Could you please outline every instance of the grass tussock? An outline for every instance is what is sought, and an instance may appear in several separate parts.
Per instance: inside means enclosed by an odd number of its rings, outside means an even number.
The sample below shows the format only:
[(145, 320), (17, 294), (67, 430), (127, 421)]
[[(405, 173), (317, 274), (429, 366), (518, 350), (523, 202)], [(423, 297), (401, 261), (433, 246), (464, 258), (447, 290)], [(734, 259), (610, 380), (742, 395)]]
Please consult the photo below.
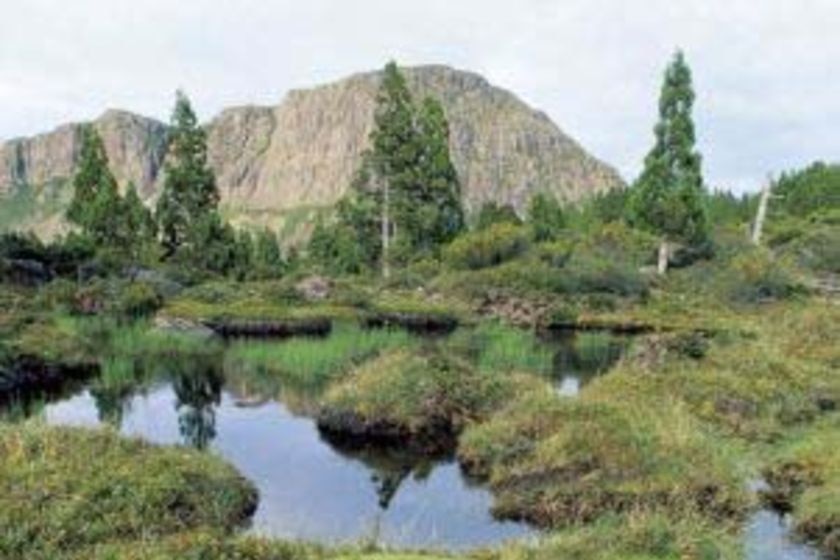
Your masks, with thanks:
[(29, 423), (16, 428), (0, 427), (0, 556), (11, 559), (52, 558), (101, 543), (154, 539), (202, 527), (223, 531), (230, 530), (250, 515), (256, 504), (256, 490), (233, 469), (212, 456), (181, 448), (156, 447), (137, 440), (122, 439), (110, 432), (50, 427)]
[(737, 334), (713, 339), (701, 360), (679, 355), (669, 355), (656, 347), (656, 340), (638, 344), (636, 355), (620, 364), (610, 375), (597, 379), (587, 390), (601, 400), (633, 400), (644, 406), (652, 406), (661, 398), (672, 398), (684, 402), (697, 417), (745, 441), (773, 441), (792, 428), (815, 419), (826, 410), (834, 409), (840, 401), (840, 378), (835, 374), (840, 361), (840, 307), (813, 304), (789, 305), (770, 306), (744, 318), (743, 323), (749, 326), (750, 335)]
[(384, 353), (378, 358), (363, 364), (340, 382), (330, 387), (324, 397), (318, 424), (327, 431), (357, 436), (390, 439), (420, 439), (433, 441), (457, 433), (467, 424), (486, 417), (501, 403), (526, 389), (543, 383), (531, 376), (479, 371), (463, 360), (438, 354), (424, 355), (401, 350)]
[(587, 399), (586, 394), (578, 400), (557, 399), (544, 392), (535, 392), (500, 410), (489, 422), (468, 428), (461, 440), (458, 455), (471, 470), (488, 478), (496, 497), (494, 511), (503, 517), (526, 519), (544, 527), (560, 527), (594, 520), (610, 512), (661, 509), (679, 513), (701, 511), (713, 518), (738, 517), (748, 505), (738, 465), (728, 446), (710, 435), (679, 403), (661, 400), (655, 408), (642, 408), (617, 402), (608, 404)]

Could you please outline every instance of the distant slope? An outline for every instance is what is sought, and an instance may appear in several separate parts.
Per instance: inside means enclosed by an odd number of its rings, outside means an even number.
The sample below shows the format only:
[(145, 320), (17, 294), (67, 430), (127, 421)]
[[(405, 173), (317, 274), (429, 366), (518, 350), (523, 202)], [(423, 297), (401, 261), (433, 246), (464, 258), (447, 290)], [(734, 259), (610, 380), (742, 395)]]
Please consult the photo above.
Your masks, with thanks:
[[(210, 163), (217, 173), (225, 215), (239, 223), (259, 223), (295, 229), (318, 209), (331, 206), (345, 193), (367, 143), (381, 74), (373, 71), (312, 89), (291, 91), (276, 107), (240, 107), (227, 109), (208, 123)], [(623, 182), (613, 169), (588, 154), (543, 114), (530, 108), (512, 94), (491, 85), (481, 76), (441, 66), (423, 66), (404, 70), (415, 96), (433, 95), (442, 101), (451, 125), (451, 150), (463, 185), (466, 205), (472, 210), (488, 199), (512, 204), (522, 211), (532, 193), (545, 189), (568, 201), (575, 201)], [(80, 124), (71, 124), (32, 138), (11, 140), (0, 145), (0, 220), (7, 226), (27, 226), (48, 235), (61, 227), (60, 210), (69, 198), (66, 181), (71, 175), (80, 147)], [(113, 169), (122, 185), (134, 181), (146, 199), (153, 199), (160, 188), (167, 127), (156, 120), (112, 109), (94, 122), (104, 139)]]

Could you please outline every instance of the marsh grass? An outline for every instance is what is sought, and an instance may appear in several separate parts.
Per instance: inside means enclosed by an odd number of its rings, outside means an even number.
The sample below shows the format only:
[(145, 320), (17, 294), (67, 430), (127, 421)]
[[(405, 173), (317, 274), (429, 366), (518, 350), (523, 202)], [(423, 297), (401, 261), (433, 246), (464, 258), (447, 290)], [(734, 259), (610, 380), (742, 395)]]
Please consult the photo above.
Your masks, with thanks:
[(685, 402), (694, 415), (725, 433), (751, 443), (770, 442), (782, 436), (786, 431), (818, 418), (824, 411), (840, 404), (840, 378), (835, 374), (840, 361), (840, 307), (814, 304), (778, 304), (744, 314), (741, 322), (751, 334), (713, 338), (703, 358), (699, 360), (677, 355), (665, 355), (656, 360), (656, 338), (650, 339), (651, 344), (647, 349), (642, 341), (634, 359), (623, 360), (609, 375), (595, 380), (586, 390), (605, 401), (635, 401), (640, 406), (652, 406), (666, 395)]
[(448, 349), (469, 359), (482, 371), (514, 371), (548, 375), (553, 371), (554, 352), (549, 345), (540, 342), (533, 332), (495, 322), (482, 322), (474, 328), (457, 331), (446, 343)]
[(413, 348), (419, 341), (407, 332), (397, 329), (362, 329), (350, 323), (340, 323), (330, 335), (322, 338), (294, 338), (283, 341), (234, 341), (225, 354), (225, 368), (257, 371), (276, 376), (296, 385), (315, 388), (320, 387), (355, 366), (387, 350)]

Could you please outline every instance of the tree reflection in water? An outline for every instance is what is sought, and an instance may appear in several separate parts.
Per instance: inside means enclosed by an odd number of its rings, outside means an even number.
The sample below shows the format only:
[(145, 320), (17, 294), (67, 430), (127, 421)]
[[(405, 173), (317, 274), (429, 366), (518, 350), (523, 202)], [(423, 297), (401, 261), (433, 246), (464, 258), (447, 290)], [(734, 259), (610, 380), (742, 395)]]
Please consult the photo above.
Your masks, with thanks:
[(171, 372), (172, 383), (176, 398), (176, 410), (178, 414), (179, 431), (186, 444), (201, 450), (206, 449), (216, 436), (216, 420), (215, 409), (220, 403), (224, 379), (217, 360), (196, 357), (196, 359), (188, 361), (184, 360), (175, 363)]
[(322, 431), (321, 436), (332, 448), (343, 456), (360, 462), (372, 472), (370, 478), (377, 496), (379, 508), (383, 511), (387, 511), (403, 483), (411, 476), (418, 481), (426, 480), (436, 465), (452, 458), (452, 452), (430, 453), (403, 447), (361, 443), (357, 441), (343, 441)]

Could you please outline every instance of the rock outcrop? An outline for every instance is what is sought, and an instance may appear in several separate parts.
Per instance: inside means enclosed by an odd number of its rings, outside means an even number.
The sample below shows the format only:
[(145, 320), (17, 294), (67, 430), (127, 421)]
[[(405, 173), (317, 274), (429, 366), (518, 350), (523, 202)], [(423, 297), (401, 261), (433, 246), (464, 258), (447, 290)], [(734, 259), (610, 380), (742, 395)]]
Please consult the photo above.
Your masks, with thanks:
[[(165, 156), (167, 127), (158, 121), (121, 110), (108, 110), (93, 123), (103, 140), (114, 174), (123, 188), (132, 180), (144, 196), (151, 196)], [(54, 131), (29, 138), (11, 140), (0, 145), (0, 193), (8, 193), (20, 188), (38, 188), (44, 185), (68, 179), (72, 175), (81, 147), (82, 122), (62, 125)]]
[[(312, 89), (291, 91), (275, 108), (250, 106), (227, 109), (208, 123), (209, 162), (216, 172), (226, 214), (241, 222), (277, 223), (277, 218), (294, 210), (329, 207), (344, 194), (368, 144), (380, 72), (362, 74)], [(404, 70), (415, 97), (435, 96), (442, 102), (450, 122), (452, 155), (463, 186), (465, 203), (470, 210), (489, 200), (512, 204), (521, 211), (532, 193), (541, 190), (551, 191), (564, 200), (573, 201), (623, 183), (615, 171), (586, 152), (540, 112), (533, 110), (512, 94), (491, 85), (479, 75), (442, 66), (423, 66)], [(122, 111), (109, 111), (93, 123), (102, 135), (115, 174), (122, 185), (133, 180), (146, 200), (153, 200), (160, 188), (167, 129), (161, 122)], [(81, 124), (71, 124), (32, 138), (12, 140), (0, 145), (0, 196), (56, 184), (70, 177), (79, 152)]]

